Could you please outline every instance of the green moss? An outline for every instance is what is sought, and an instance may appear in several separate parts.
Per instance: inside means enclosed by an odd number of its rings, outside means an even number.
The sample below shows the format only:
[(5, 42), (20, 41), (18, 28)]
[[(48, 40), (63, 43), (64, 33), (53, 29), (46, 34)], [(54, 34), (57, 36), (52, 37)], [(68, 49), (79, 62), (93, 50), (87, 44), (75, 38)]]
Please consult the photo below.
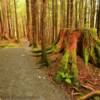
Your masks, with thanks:
[[(70, 85), (75, 84), (76, 80), (77, 82), (78, 76), (78, 72), (76, 60), (76, 51), (74, 51), (71, 55), (70, 52), (67, 51), (65, 52), (60, 64), (60, 68), (58, 72), (56, 74), (56, 78), (55, 79), (61, 80), (66, 83)], [(72, 63), (73, 64), (69, 64), (71, 59)]]
[[(53, 43), (51, 46), (51, 47), (46, 48), (46, 53), (48, 54), (54, 52), (55, 53), (60, 51), (60, 48), (57, 48), (56, 44)], [(41, 55), (42, 51), (41, 48), (33, 48), (32, 51), (34, 53), (38, 53), (36, 54), (34, 55)]]
[(89, 60), (89, 53), (88, 48), (84, 48), (83, 51), (83, 55), (85, 64), (87, 65)]
[(97, 38), (98, 37), (97, 34), (97, 29), (95, 28), (91, 28), (90, 31), (93, 38)]
[(14, 44), (2, 44), (4, 45), (0, 45), (0, 48), (13, 48), (18, 47)]

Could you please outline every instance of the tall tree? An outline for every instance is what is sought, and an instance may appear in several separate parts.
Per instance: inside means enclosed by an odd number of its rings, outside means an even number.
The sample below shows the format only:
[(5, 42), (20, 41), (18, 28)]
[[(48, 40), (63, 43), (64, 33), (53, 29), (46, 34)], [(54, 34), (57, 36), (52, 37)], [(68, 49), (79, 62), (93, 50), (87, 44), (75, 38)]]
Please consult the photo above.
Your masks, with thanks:
[(85, 0), (85, 4), (84, 15), (84, 27), (87, 27), (87, 8), (88, 4), (87, 0)]
[(53, 36), (52, 35), (53, 41), (57, 38), (58, 28), (58, 0), (52, 0), (52, 24)]
[(27, 28), (27, 37), (30, 41), (29, 32), (29, 28), (30, 16), (29, 4), (29, 0), (26, 0), (26, 7), (27, 19), (27, 26), (26, 24)]
[(97, 32), (100, 37), (100, 0), (98, 0), (97, 3), (97, 11), (96, 22)]
[(96, 0), (92, 0), (90, 1), (91, 3), (91, 9), (90, 22), (90, 27), (95, 27), (95, 19), (96, 7)]
[(46, 39), (45, 36), (46, 23), (46, 19), (45, 21), (46, 17), (47, 3), (49, 1), (45, 0), (42, 0), (41, 14), (41, 40), (42, 54), (42, 60), (45, 65), (48, 66), (48, 62), (46, 52), (45, 39)]
[(18, 24), (18, 20), (17, 9), (16, 4), (16, 0), (14, 0), (14, 4), (15, 16), (16, 26), (16, 30), (17, 40), (19, 43), (19, 35)]
[(58, 28), (58, 2), (57, 1), (59, 0), (55, 0), (55, 40), (57, 38)]
[(78, 26), (78, 0), (75, 0), (75, 28), (79, 27)]
[(67, 0), (67, 26), (69, 29), (70, 25), (70, 7), (69, 9), (70, 5), (69, 7), (70, 1), (71, 0)]
[(8, 3), (7, 8), (7, 17), (8, 23), (8, 27), (9, 33), (8, 31), (9, 37), (10, 38), (12, 38), (11, 33), (11, 29), (10, 25), (11, 27), (10, 18), (11, 20), (10, 15), (10, 0), (8, 0), (7, 3)]
[(9, 37), (9, 31), (8, 27), (9, 29), (8, 24), (8, 17), (7, 8), (8, 10), (7, 5), (7, 0), (2, 0), (1, 3), (1, 12), (2, 18), (3, 24), (2, 22), (3, 26), (3, 33), (2, 34), (3, 38), (4, 38), (8, 39)]
[(79, 3), (79, 27), (82, 28), (84, 27), (84, 0), (80, 0)]
[(2, 39), (3, 27), (2, 16), (1, 10), (0, 12), (0, 38)]
[(60, 26), (61, 28), (65, 27), (65, 21), (66, 23), (65, 18), (65, 0), (60, 0), (61, 7), (60, 8), (60, 15), (61, 13), (60, 17), (61, 15), (60, 20)]
[(32, 31), (33, 41), (33, 45), (35, 48), (36, 44), (36, 40), (37, 28), (37, 0), (31, 0), (31, 7), (32, 19)]
[(74, 14), (74, 0), (68, 0), (67, 3), (67, 26), (68, 28), (72, 28), (76, 25), (73, 24), (75, 24), (74, 19), (75, 21)]
[(55, 12), (54, 5), (55, 7), (54, 3), (55, 4), (54, 0), (52, 0), (52, 33), (53, 31), (52, 36), (52, 43), (55, 39), (55, 35), (54, 37), (55, 33), (55, 16), (54, 18), (55, 13), (54, 10)]

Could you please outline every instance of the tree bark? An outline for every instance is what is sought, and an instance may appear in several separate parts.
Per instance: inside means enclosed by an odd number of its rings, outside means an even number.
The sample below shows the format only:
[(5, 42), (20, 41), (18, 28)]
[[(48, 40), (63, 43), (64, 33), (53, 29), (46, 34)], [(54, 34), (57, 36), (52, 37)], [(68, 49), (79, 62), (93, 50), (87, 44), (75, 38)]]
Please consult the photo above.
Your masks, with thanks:
[(84, 0), (80, 0), (79, 5), (79, 26), (80, 28), (84, 28)]
[(97, 11), (96, 22), (97, 32), (100, 37), (100, 0), (98, 0), (98, 4)]
[(90, 22), (90, 26), (91, 28), (95, 27), (95, 14), (96, 10), (95, 12), (96, 8), (96, 0), (91, 0), (91, 11)]
[(36, 45), (36, 41), (37, 27), (37, 0), (31, 0), (31, 6), (32, 20), (32, 29), (33, 43), (33, 47), (36, 47), (37, 43)]
[(18, 25), (18, 21), (17, 12), (16, 5), (16, 1), (14, 0), (14, 4), (15, 16), (16, 26), (16, 30), (17, 40), (19, 43), (19, 36)]
[(44, 62), (47, 67), (48, 65), (48, 64), (46, 52), (45, 40), (45, 36), (46, 22), (46, 14), (47, 4), (47, 0), (42, 0), (42, 6), (41, 10), (42, 8), (41, 13), (41, 42), (42, 54), (42, 58), (41, 58), (43, 62), (43, 64)]

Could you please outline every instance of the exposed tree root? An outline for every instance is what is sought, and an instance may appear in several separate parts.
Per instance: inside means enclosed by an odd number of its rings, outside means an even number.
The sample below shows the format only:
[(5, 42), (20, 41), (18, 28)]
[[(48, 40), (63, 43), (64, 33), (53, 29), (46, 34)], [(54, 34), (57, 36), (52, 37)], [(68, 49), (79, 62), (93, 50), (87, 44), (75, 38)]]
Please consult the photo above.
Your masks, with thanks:
[[(42, 51), (41, 50), (37, 51), (39, 50), (34, 50), (36, 51), (32, 51), (33, 55), (33, 56), (38, 57), (42, 55)], [(53, 52), (52, 50), (46, 50), (46, 54), (49, 54)]]
[(96, 90), (90, 86), (86, 85), (84, 85), (82, 84), (81, 86), (89, 90), (94, 91)]
[(100, 96), (100, 91), (98, 90), (96, 91), (94, 91), (83, 96), (78, 99), (79, 100), (87, 100), (92, 97), (96, 95), (99, 96)]

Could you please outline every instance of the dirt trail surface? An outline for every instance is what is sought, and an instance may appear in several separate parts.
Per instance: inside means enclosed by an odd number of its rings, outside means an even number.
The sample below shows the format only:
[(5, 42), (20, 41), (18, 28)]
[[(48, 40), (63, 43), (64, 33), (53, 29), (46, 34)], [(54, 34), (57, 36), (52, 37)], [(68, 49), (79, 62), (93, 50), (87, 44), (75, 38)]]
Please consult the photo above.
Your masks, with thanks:
[(38, 69), (38, 65), (36, 64), (37, 60), (36, 58), (33, 58), (28, 48), (24, 48), (25, 47), (21, 48), (8, 48), (0, 49), (0, 100), (69, 100), (63, 91), (58, 88), (53, 84), (42, 74), (41, 69)]

